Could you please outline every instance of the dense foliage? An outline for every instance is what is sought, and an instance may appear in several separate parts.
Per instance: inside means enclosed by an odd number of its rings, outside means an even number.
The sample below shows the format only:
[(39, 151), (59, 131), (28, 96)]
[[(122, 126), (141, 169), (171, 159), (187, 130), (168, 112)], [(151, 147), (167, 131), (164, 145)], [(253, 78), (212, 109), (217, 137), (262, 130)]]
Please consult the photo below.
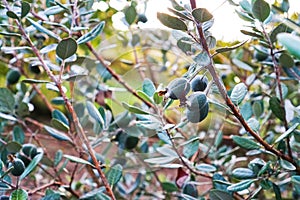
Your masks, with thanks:
[[(198, 8), (195, 0), (183, 5), (174, 0), (168, 13), (157, 13), (158, 20), (172, 31), (139, 29), (141, 24), (147, 22), (145, 12), (147, 1), (129, 1), (119, 10), (102, 1), (108, 7), (102, 10), (92, 7), (99, 3), (91, 0), (58, 1), (54, 0), (38, 1), (32, 0), (16, 1), (2, 0), (1, 4), (0, 29), (0, 159), (0, 199), (190, 199), (292, 199), (300, 199), (300, 164), (299, 160), (300, 138), (299, 126), (300, 122), (300, 19), (297, 13), (289, 13), (289, 0), (275, 1), (272, 5), (264, 0), (227, 0), (236, 10), (237, 16), (245, 20), (245, 30), (240, 30), (250, 39), (229, 44), (223, 41), (217, 41), (210, 31), (215, 17), (202, 5)], [(129, 29), (123, 32), (113, 28), (112, 18), (123, 13), (123, 22)]]

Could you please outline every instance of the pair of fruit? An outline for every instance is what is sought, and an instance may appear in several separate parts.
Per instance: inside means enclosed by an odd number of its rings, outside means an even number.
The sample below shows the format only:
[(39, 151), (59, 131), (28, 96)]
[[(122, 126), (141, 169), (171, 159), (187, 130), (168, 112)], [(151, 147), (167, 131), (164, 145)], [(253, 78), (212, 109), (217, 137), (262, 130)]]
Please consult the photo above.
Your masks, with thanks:
[[(168, 86), (167, 87), (167, 93), (164, 95), (168, 98), (175, 100), (179, 100), (187, 103), (187, 109), (186, 116), (189, 122), (193, 123), (197, 123), (200, 122), (206, 118), (208, 114), (209, 108), (209, 106), (206, 95), (203, 91), (205, 90), (208, 84), (208, 79), (204, 76), (197, 75), (194, 79), (192, 79), (191, 83), (185, 78), (177, 78), (170, 82)], [(190, 88), (192, 88), (193, 94), (191, 94), (186, 100), (186, 95), (190, 92)]]
[(9, 165), (8, 163), (8, 168), (14, 167), (13, 168), (11, 171), (11, 174), (15, 176), (20, 176), (24, 171), (26, 167), (30, 162), (30, 160), (29, 158), (33, 159), (38, 153), (37, 148), (35, 145), (31, 144), (24, 144), (22, 148), (22, 152), (23, 152), (25, 156), (22, 156), (24, 155), (18, 153), (16, 159), (14, 156), (10, 155), (8, 157), (10, 161)]

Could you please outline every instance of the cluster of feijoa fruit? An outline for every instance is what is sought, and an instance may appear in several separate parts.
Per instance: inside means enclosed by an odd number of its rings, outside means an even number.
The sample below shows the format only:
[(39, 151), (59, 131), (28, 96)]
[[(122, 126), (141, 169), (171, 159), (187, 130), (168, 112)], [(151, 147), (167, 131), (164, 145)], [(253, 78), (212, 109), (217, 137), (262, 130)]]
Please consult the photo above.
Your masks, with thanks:
[[(167, 91), (165, 95), (166, 98), (169, 98), (175, 100), (179, 100), (181, 105), (186, 105), (187, 108), (186, 113), (187, 120), (190, 122), (195, 123), (201, 122), (203, 120), (207, 117), (209, 109), (209, 106), (206, 95), (203, 91), (205, 90), (208, 84), (208, 80), (206, 76), (198, 75), (193, 78), (191, 82), (189, 82), (189, 80), (185, 78), (177, 78), (170, 82), (168, 86), (167, 87)], [(193, 93), (187, 97), (186, 97), (190, 91), (191, 88), (193, 92)]]

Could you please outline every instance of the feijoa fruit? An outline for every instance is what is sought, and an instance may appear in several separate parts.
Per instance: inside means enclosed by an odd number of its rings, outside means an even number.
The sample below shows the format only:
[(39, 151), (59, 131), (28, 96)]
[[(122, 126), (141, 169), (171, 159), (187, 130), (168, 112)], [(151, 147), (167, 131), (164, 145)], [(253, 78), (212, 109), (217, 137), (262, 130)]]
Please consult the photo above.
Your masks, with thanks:
[(176, 100), (178, 99), (183, 100), (190, 90), (190, 84), (186, 78), (177, 78), (172, 81), (171, 81), (167, 87), (167, 90), (166, 97), (169, 97), (171, 99)]
[(25, 168), (25, 166), (22, 160), (18, 158), (16, 158), (11, 162), (9, 164), (9, 168), (13, 166), (14, 167), (11, 171), (11, 172), (13, 176), (19, 176), (24, 172)]
[(14, 84), (18, 82), (20, 78), (21, 74), (19, 70), (14, 69), (10, 69), (12, 70), (9, 70), (6, 76), (7, 85), (8, 84)]
[(196, 76), (192, 79), (191, 84), (192, 91), (196, 92), (199, 91), (204, 91), (206, 88), (208, 84), (208, 80), (206, 76), (198, 75)]

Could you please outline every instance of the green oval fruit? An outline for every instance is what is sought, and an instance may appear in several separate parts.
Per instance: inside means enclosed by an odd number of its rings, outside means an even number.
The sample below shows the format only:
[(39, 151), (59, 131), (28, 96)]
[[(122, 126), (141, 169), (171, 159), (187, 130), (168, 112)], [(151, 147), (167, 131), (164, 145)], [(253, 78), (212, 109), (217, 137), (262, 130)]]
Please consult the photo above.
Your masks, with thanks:
[(190, 90), (190, 84), (187, 79), (183, 78), (177, 78), (172, 81), (171, 81), (167, 87), (167, 92), (166, 97), (168, 97), (174, 100), (181, 99), (181, 100), (186, 98), (185, 97), (188, 93)]
[(31, 161), (30, 159), (29, 159), (25, 156), (19, 153), (18, 154), (17, 152), (16, 157), (22, 160), (26, 168), (28, 166)]
[(188, 103), (186, 115), (189, 122), (193, 123), (197, 123), (200, 122), (206, 118), (208, 114), (209, 110), (209, 106), (205, 93), (201, 92), (195, 92), (195, 93), (189, 96), (188, 101), (190, 103)]
[(38, 154), (36, 146), (32, 144), (25, 144), (22, 146), (22, 150), (25, 155), (31, 158), (33, 158)]
[(196, 92), (199, 91), (204, 91), (206, 88), (208, 84), (208, 80), (206, 76), (198, 75), (192, 79), (191, 84), (192, 91)]
[(146, 16), (144, 15), (146, 14), (139, 14), (138, 17), (138, 22), (146, 23), (148, 20)]
[(16, 176), (20, 176), (24, 171), (25, 170), (25, 166), (22, 160), (18, 158), (15, 158), (9, 165), (9, 169), (12, 165), (14, 167), (11, 172), (12, 174), (12, 175)]
[(36, 65), (30, 65), (29, 67), (30, 71), (36, 74), (40, 74), (41, 72), (40, 66)]
[(19, 71), (19, 70), (12, 69), (10, 70), (9, 70), (6, 76), (7, 85), (8, 84), (14, 84), (18, 82), (20, 78), (21, 74)]
[(134, 149), (137, 145), (139, 141), (139, 138), (132, 136), (128, 136), (125, 141), (125, 148), (129, 150)]

